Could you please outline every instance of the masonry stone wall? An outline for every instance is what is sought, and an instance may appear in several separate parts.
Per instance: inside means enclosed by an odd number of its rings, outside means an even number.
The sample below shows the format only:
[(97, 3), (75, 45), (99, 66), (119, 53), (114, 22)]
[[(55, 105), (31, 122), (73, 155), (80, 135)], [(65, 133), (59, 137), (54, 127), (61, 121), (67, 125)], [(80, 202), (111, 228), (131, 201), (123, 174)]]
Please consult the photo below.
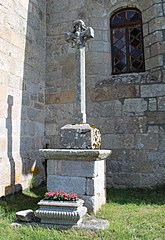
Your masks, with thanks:
[(26, 187), (34, 182), (34, 175), (38, 184), (43, 180), (44, 172), (41, 160), (38, 154), (38, 148), (43, 148), (44, 138), (44, 102), (45, 80), (45, 50), (46, 28), (46, 4), (44, 0), (37, 1), (35, 0), (1, 0), (0, 3), (0, 86), (0, 196), (14, 192)]
[[(88, 25), (95, 29), (95, 39), (87, 43), (86, 52), (86, 78), (87, 100), (87, 123), (94, 124), (101, 130), (102, 136), (102, 148), (111, 149), (112, 153), (107, 163), (107, 187), (151, 187), (165, 183), (165, 154), (164, 150), (165, 144), (164, 130), (165, 118), (165, 28), (164, 22), (165, 20), (165, 11), (163, 1), (159, 0), (133, 0), (129, 1), (117, 0), (83, 0), (51, 1), (47, 0), (47, 45), (46, 68), (46, 107), (45, 126), (46, 140), (50, 147), (59, 147), (59, 139), (60, 127), (67, 123), (73, 123), (75, 114), (75, 97), (76, 93), (75, 74), (75, 51), (69, 44), (65, 42), (63, 33), (72, 29), (72, 22), (77, 19), (81, 18)], [(144, 44), (145, 64), (146, 70), (144, 73), (128, 74), (113, 76), (111, 74), (111, 53), (109, 20), (111, 15), (117, 10), (124, 7), (137, 7), (142, 13)]]
[[(55, 148), (59, 147), (60, 128), (66, 124), (75, 122), (76, 108), (75, 109), (76, 93), (75, 50), (64, 39), (64, 32), (71, 30), (73, 21), (77, 19), (81, 19), (95, 30), (95, 38), (87, 43), (86, 50), (86, 78), (87, 100), (87, 123), (96, 125), (102, 131), (102, 148), (112, 149), (112, 154), (107, 163), (107, 187), (149, 187), (164, 183), (165, 167), (165, 65), (165, 5), (163, 0), (78, 0), (46, 0), (0, 0), (0, 135), (0, 196), (16, 191), (33, 183), (38, 184), (44, 180), (44, 170), (42, 159), (38, 153), (38, 149), (48, 147)], [(124, 7), (135, 7), (142, 11), (145, 63), (146, 72), (137, 74), (111, 75), (111, 52), (109, 18), (117, 10)]]

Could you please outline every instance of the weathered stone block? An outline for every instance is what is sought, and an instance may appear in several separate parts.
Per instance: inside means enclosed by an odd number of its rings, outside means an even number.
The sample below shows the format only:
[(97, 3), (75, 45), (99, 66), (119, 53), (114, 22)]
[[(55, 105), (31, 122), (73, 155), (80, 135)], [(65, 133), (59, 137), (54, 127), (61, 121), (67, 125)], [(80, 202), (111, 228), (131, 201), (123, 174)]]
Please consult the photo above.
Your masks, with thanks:
[(36, 122), (43, 122), (44, 120), (44, 116), (42, 111), (32, 108), (28, 107), (30, 108), (27, 108), (27, 115), (29, 120)]
[(61, 130), (60, 147), (65, 149), (99, 149), (101, 144), (101, 135), (99, 130), (95, 127), (91, 126), (88, 124), (76, 124), (74, 125), (68, 124), (61, 128)]
[(139, 116), (144, 115), (144, 113), (147, 109), (147, 101), (146, 101), (143, 99), (127, 99), (124, 101), (123, 110), (123, 114), (126, 115), (132, 116), (141, 115)]
[(163, 50), (164, 48), (165, 50), (165, 42), (161, 41), (162, 42), (158, 42), (152, 45), (151, 48), (151, 56), (155, 56), (159, 54), (162, 54)]
[(165, 94), (165, 84), (154, 84), (150, 85), (142, 85), (141, 88), (141, 96), (145, 98), (146, 97), (153, 97), (164, 96)]
[(159, 148), (160, 150), (164, 150), (165, 148), (165, 128), (164, 127), (160, 127), (159, 134)]
[[(159, 97), (158, 100), (158, 110), (161, 111), (165, 111), (165, 97)], [(165, 93), (164, 94), (165, 96)]]
[(147, 125), (147, 121), (146, 117), (131, 117), (124, 116), (126, 117), (116, 117), (114, 121), (115, 127), (115, 133), (120, 134), (128, 134), (141, 133), (146, 132)]
[(132, 134), (104, 134), (106, 135), (102, 135), (102, 145), (104, 148), (113, 149), (121, 149), (121, 145), (122, 147), (122, 149), (130, 149), (134, 148), (134, 135)]
[(118, 85), (116, 83), (116, 86), (113, 86), (112, 91), (113, 89), (113, 95), (114, 99), (120, 99), (131, 98), (138, 97), (139, 95), (139, 86), (131, 84), (127, 85), (129, 84), (125, 85), (124, 84)]
[[(140, 174), (138, 173), (113, 173), (113, 178), (110, 178), (112, 182), (111, 181), (111, 186), (115, 187), (116, 188), (125, 188), (125, 186), (127, 186), (133, 188), (139, 186), (140, 186), (140, 180), (141, 182)], [(108, 181), (108, 178), (107, 179)]]
[(91, 94), (91, 100), (94, 102), (100, 102), (109, 101), (113, 99), (113, 93), (111, 88), (103, 87), (98, 88), (92, 89)]
[(45, 159), (61, 160), (65, 160), (84, 161), (98, 161), (105, 160), (111, 153), (111, 151), (109, 150), (102, 150), (80, 149), (41, 149), (39, 150), (42, 156), (46, 158)]
[(152, 57), (148, 59), (146, 59), (146, 70), (150, 70), (154, 68), (163, 66), (163, 55), (158, 55), (153, 57)]
[(141, 174), (140, 177), (140, 187), (143, 188), (147, 188), (148, 186), (152, 187), (156, 185), (161, 185), (162, 181), (162, 180), (164, 181), (162, 177), (162, 176), (156, 173), (152, 173), (148, 174)]
[(129, 172), (137, 174), (136, 173), (142, 174), (140, 173), (146, 173), (146, 174), (150, 173), (154, 173), (156, 165), (155, 162), (151, 161), (145, 161), (145, 157), (144, 159), (138, 159), (135, 161), (129, 161), (131, 162), (127, 161), (126, 163), (122, 162), (120, 168), (118, 172), (119, 173), (123, 172), (124, 173), (129, 173)]
[(17, 220), (25, 222), (30, 222), (34, 220), (35, 220), (35, 215), (33, 211), (33, 210), (28, 209), (30, 210), (25, 210), (16, 212), (16, 216)]
[(155, 98), (150, 98), (149, 101), (148, 107), (149, 111), (156, 111), (157, 109), (157, 102)]
[(91, 162), (85, 161), (67, 161), (63, 160), (65, 161), (58, 161), (58, 170), (57, 174), (63, 176), (69, 176), (90, 177), (94, 177), (97, 173), (95, 172), (95, 168), (96, 162), (90, 161)]
[(149, 32), (151, 33), (157, 30), (164, 29), (164, 17), (162, 16), (158, 16), (160, 17), (153, 18), (149, 23)]
[(63, 176), (67, 176), (78, 177), (76, 176), (82, 177), (91, 178), (104, 175), (106, 170), (105, 167), (105, 160), (89, 161), (85, 161), (77, 160), (79, 161), (73, 160), (75, 161), (69, 160), (48, 160), (47, 163), (47, 174), (50, 175)]
[(71, 103), (75, 102), (76, 96), (75, 92), (73, 91), (67, 91), (63, 92), (50, 94), (46, 94), (45, 99), (46, 104), (60, 104)]
[(154, 125), (164, 124), (165, 122), (165, 116), (164, 112), (151, 112), (147, 113), (147, 120), (148, 124), (153, 124), (151, 125), (155, 124)]
[(98, 194), (94, 196), (80, 195), (80, 196), (84, 201), (84, 206), (86, 206), (88, 210), (88, 213), (96, 213), (97, 210), (100, 209), (101, 205), (106, 203), (106, 195), (105, 191), (100, 194)]
[(86, 185), (86, 195), (93, 196), (97, 194), (97, 193), (101, 193), (105, 191), (105, 174), (100, 176), (99, 176), (95, 178), (87, 178)]
[(48, 191), (52, 191), (55, 192), (60, 189), (61, 190), (70, 193), (68, 192), (73, 192), (78, 194), (85, 194), (86, 179), (82, 177), (63, 176), (50, 175), (47, 178), (47, 187)]
[(106, 174), (106, 157), (105, 159), (99, 160), (98, 159), (95, 163), (95, 171), (96, 175), (94, 176), (104, 176), (102, 175)]
[(69, 1), (63, 0), (59, 2), (58, 1), (54, 2), (53, 0), (53, 2), (49, 2), (47, 9), (47, 13), (49, 14), (53, 14), (63, 11), (67, 11), (69, 7)]
[(107, 20), (103, 18), (98, 18), (94, 17), (96, 18), (91, 18), (91, 22), (90, 20), (91, 25), (94, 29), (101, 30), (107, 30), (108, 29)]
[(135, 136), (135, 148), (138, 149), (152, 149), (157, 150), (159, 145), (159, 138), (158, 134), (138, 134), (136, 135)]
[(103, 117), (108, 117), (121, 116), (121, 112), (122, 106), (121, 102), (119, 100), (115, 100), (113, 101), (105, 102), (100, 104), (100, 115)]
[(148, 129), (147, 133), (158, 133), (159, 131), (159, 127), (157, 126), (149, 126)]
[(50, 160), (47, 162), (48, 168), (48, 175), (50, 175), (54, 174), (57, 176), (68, 176), (77, 177), (75, 176), (84, 177), (92, 177), (97, 176), (96, 168), (97, 162), (91, 161), (76, 161), (68, 160), (70, 161), (64, 160)]
[(57, 124), (53, 123), (48, 123), (47, 122), (45, 131), (46, 135), (50, 136), (51, 135), (58, 135), (58, 128)]
[(139, 94), (139, 87), (135, 85), (129, 85), (119, 84), (115, 86), (107, 83), (107, 85), (101, 86), (101, 85), (96, 88), (92, 90), (91, 99), (94, 102), (98, 102), (114, 100), (125, 98), (130, 98), (137, 97)]
[[(107, 133), (113, 133), (114, 131), (114, 119), (112, 117), (108, 117), (107, 119), (107, 117), (91, 118), (88, 117), (88, 121), (89, 125), (90, 123), (95, 125), (98, 126), (99, 126), (100, 131), (102, 134)], [(115, 110), (114, 111), (115, 113)]]

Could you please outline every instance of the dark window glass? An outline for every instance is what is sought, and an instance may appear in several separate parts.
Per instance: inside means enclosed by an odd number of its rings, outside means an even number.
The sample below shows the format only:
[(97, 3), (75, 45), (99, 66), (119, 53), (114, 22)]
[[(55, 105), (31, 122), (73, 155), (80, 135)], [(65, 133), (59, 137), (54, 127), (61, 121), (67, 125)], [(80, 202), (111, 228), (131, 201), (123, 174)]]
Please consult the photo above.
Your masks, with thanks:
[(112, 15), (110, 22), (111, 32), (112, 59), (112, 73), (115, 74), (123, 73), (138, 72), (144, 71), (145, 68), (144, 65), (143, 40), (142, 29), (141, 13), (139, 10), (135, 9), (123, 9)]

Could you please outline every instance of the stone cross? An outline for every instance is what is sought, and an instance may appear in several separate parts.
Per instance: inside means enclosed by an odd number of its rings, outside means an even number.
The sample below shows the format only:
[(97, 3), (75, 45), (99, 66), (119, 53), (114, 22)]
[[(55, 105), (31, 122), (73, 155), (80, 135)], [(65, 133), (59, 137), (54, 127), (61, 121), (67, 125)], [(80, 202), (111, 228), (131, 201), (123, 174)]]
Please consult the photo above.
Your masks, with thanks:
[(85, 44), (88, 39), (93, 38), (94, 38), (94, 31), (91, 27), (87, 27), (83, 21), (81, 20), (76, 20), (73, 24), (73, 30), (74, 31), (65, 33), (65, 40), (70, 43), (72, 43), (72, 47), (76, 47), (76, 68), (77, 88), (77, 99), (76, 103), (77, 107), (77, 116), (76, 121), (79, 123), (86, 123), (86, 101), (85, 82)]

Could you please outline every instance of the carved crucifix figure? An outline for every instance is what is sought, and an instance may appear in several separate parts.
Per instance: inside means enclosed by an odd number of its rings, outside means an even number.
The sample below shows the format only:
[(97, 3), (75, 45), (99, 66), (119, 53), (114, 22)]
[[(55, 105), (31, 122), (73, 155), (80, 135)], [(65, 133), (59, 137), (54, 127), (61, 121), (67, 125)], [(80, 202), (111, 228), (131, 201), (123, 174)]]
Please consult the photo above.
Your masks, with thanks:
[(82, 20), (78, 20), (74, 22), (73, 26), (73, 30), (74, 31), (65, 33), (65, 40), (70, 43), (72, 43), (72, 47), (76, 47), (76, 68), (77, 88), (77, 99), (76, 103), (77, 107), (77, 116), (76, 121), (80, 123), (82, 123), (80, 122), (86, 123), (86, 103), (85, 84), (85, 44), (88, 39), (93, 38), (94, 38), (94, 30), (90, 27), (86, 27), (84, 22)]

